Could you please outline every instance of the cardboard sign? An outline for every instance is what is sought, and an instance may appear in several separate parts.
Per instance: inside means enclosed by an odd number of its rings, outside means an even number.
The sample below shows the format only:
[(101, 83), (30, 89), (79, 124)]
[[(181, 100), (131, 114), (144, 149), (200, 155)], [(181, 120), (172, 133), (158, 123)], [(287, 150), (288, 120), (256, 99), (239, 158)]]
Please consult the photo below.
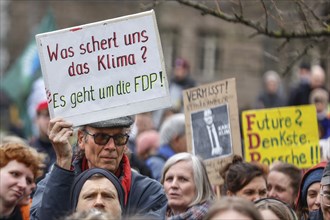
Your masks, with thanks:
[(316, 110), (314, 105), (310, 105), (306, 106), (300, 106), (258, 110), (244, 111), (242, 115), (242, 121), (244, 138), (245, 160), (249, 162), (252, 161), (257, 161), (269, 165), (278, 160), (293, 164), (300, 168), (308, 168), (320, 162), (320, 156), (319, 141), (317, 121)]
[(133, 15), (112, 19), (47, 33), (40, 34), (36, 36), (40, 60), (48, 98), (51, 118), (60, 116), (70, 121), (76, 126), (127, 115), (169, 107), (170, 103), (168, 86), (162, 50), (154, 10)]
[(188, 151), (199, 156), (204, 160), (211, 183), (215, 185), (219, 185), (223, 183), (223, 179), (220, 175), (220, 171), (227, 163), (231, 162), (233, 154), (242, 155), (241, 148), (238, 111), (237, 105), (236, 82), (234, 78), (196, 87), (183, 91), (184, 101), (184, 107), (186, 119), (186, 130), (188, 147)]

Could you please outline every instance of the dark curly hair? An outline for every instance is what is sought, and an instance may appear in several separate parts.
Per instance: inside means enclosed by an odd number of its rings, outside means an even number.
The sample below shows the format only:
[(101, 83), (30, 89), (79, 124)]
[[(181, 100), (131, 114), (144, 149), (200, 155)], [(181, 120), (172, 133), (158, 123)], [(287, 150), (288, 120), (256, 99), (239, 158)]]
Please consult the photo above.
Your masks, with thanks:
[(228, 164), (227, 165), (220, 174), (224, 179), (225, 185), (225, 189), (235, 194), (243, 188), (248, 184), (256, 177), (262, 177), (266, 180), (267, 171), (264, 168), (264, 167), (258, 164), (254, 163), (250, 163), (244, 162), (242, 157), (236, 154), (233, 158), (232, 162)]

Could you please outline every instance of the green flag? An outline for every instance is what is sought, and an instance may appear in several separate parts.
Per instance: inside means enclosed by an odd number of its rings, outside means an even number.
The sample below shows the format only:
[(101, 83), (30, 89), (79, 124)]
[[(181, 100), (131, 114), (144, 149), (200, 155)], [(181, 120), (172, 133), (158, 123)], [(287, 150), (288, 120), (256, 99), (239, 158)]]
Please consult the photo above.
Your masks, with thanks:
[[(32, 134), (31, 128), (32, 124), (31, 119), (27, 116), (26, 100), (30, 93), (32, 85), (35, 80), (36, 79), (41, 76), (41, 70), (37, 47), (34, 35), (55, 30), (55, 22), (53, 14), (51, 10), (48, 10), (38, 26), (35, 33), (26, 47), (21, 55), (17, 59), (15, 62), (3, 76), (0, 81), (0, 92), (4, 92), (8, 96), (12, 102), (12, 106), (16, 106), (19, 112), (19, 118), (14, 119), (14, 120), (23, 122), (23, 132), (26, 138)], [(11, 124), (15, 124), (13, 119), (9, 119)]]
[[(29, 43), (23, 52), (20, 56), (4, 75), (2, 80), (0, 82), (0, 87), (6, 94), (9, 98), (19, 106), (24, 102), (30, 91), (31, 86), (34, 80), (41, 75), (41, 71), (39, 58), (35, 39), (33, 34)], [(35, 34), (47, 32), (55, 30), (55, 22), (54, 17), (51, 11), (49, 10), (40, 23)]]

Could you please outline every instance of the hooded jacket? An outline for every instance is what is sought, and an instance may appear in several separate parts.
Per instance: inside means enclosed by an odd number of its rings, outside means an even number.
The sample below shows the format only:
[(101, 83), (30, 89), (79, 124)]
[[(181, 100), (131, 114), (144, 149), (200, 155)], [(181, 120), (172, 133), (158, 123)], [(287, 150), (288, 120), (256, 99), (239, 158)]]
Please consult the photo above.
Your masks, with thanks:
[[(74, 160), (72, 164), (74, 171), (63, 169), (55, 164), (54, 165), (52, 171), (46, 175), (46, 177), (38, 183), (36, 191), (34, 195), (31, 210), (31, 220), (38, 219), (42, 220), (47, 219), (58, 219), (72, 212), (70, 201), (70, 192), (76, 177), (83, 171), (88, 169), (87, 160), (85, 158), (78, 160)], [(118, 172), (115, 174), (118, 178), (125, 192), (125, 211), (124, 215), (133, 216), (144, 216), (153, 219), (164, 219), (167, 205), (167, 199), (161, 184), (156, 181), (141, 175), (136, 172), (131, 170), (128, 157), (124, 153)]]
[(310, 185), (311, 185), (316, 182), (320, 182), (322, 177), (322, 173), (326, 165), (326, 161), (324, 161), (319, 163), (313, 167), (307, 170), (304, 174), (299, 188), (298, 195), (296, 201), (296, 211), (300, 218), (301, 219), (307, 220), (308, 219), (312, 220), (315, 213), (319, 213), (317, 212), (310, 212), (308, 211), (307, 202), (307, 191)]

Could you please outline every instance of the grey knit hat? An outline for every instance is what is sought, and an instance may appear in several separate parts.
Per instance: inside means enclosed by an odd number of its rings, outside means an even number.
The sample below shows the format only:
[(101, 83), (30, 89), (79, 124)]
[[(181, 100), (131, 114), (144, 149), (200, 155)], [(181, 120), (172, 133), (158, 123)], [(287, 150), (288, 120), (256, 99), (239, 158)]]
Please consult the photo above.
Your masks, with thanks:
[(323, 175), (321, 181), (321, 185), (330, 185), (330, 160), (327, 164), (327, 165), (323, 171)]
[(134, 122), (134, 116), (123, 116), (125, 117), (114, 118), (116, 119), (111, 119), (103, 121), (102, 121), (97, 122), (93, 123), (87, 125), (94, 128), (107, 128), (124, 127), (130, 127)]

